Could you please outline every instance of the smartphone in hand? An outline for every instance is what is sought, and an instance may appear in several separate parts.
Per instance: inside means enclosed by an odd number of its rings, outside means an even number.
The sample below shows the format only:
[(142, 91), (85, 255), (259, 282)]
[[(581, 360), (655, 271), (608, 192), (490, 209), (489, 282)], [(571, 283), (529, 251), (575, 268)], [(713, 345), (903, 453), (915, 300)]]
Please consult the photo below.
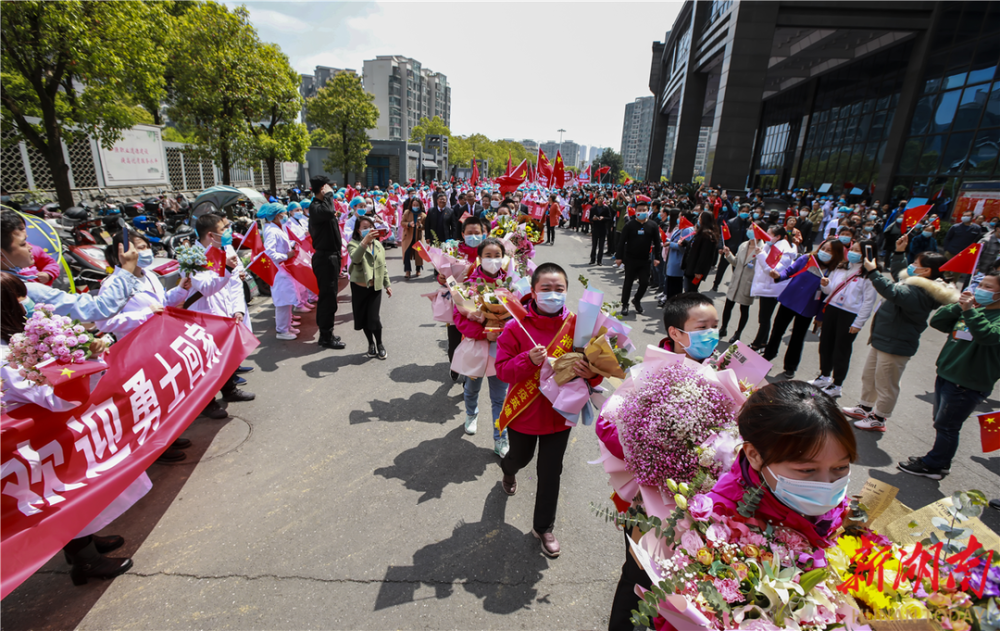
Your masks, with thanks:
[(126, 224), (122, 226), (123, 242), (123, 251), (128, 252), (131, 246), (128, 228)]
[(866, 260), (875, 260), (874, 249), (871, 244), (865, 244), (864, 248), (865, 252), (864, 252)]

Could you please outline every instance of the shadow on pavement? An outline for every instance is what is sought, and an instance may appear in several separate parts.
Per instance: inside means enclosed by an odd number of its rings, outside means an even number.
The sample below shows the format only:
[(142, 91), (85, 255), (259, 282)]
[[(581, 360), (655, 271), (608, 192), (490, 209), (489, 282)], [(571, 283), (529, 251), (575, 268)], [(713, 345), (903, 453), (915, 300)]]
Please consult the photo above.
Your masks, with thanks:
[(432, 393), (418, 392), (406, 399), (393, 399), (388, 402), (375, 400), (371, 401), (371, 411), (352, 410), (349, 417), (351, 425), (373, 421), (396, 422), (413, 421), (427, 423), (445, 424), (455, 418), (459, 411), (462, 398), (451, 396), (449, 392), (454, 384), (450, 380), (440, 385)]
[[(60, 552), (4, 599), (0, 611), (4, 631), (76, 629), (114, 582), (92, 578), (86, 585), (75, 587), (68, 576), (70, 568)], [(134, 555), (181, 492), (194, 468), (208, 449), (216, 435), (229, 423), (241, 423), (240, 419), (230, 418), (217, 421), (199, 416), (182, 435), (192, 440), (192, 446), (186, 450), (186, 461), (168, 465), (154, 464), (146, 471), (154, 485), (147, 495), (99, 534), (119, 534), (126, 540), (123, 547), (108, 555), (112, 557), (130, 557)], [(137, 564), (132, 570), (142, 572), (143, 568)]]
[(499, 462), (492, 450), (482, 448), (465, 439), (464, 426), (459, 425), (443, 437), (424, 441), (416, 446), (397, 455), (392, 466), (376, 469), (374, 473), (387, 479), (395, 478), (403, 481), (405, 488), (423, 493), (416, 502), (422, 503), (430, 499), (441, 498), (444, 488), (449, 485), (475, 481), (486, 472), (491, 462)]
[(449, 598), (456, 584), (483, 601), (484, 611), (506, 615), (529, 607), (538, 594), (535, 585), (543, 578), (542, 571), (548, 568), (548, 563), (531, 533), (524, 533), (504, 522), (507, 502), (519, 501), (505, 496), (498, 481), (486, 498), (481, 521), (476, 523), (458, 523), (449, 539), (423, 547), (414, 554), (412, 566), (388, 566), (375, 605), (375, 611), (415, 601), (416, 590), (422, 585), (434, 587), (436, 599)]
[(310, 379), (319, 379), (334, 374), (341, 368), (348, 366), (355, 366), (364, 364), (370, 361), (378, 361), (378, 359), (367, 357), (362, 353), (367, 352), (367, 346), (363, 340), (354, 344), (356, 348), (352, 349), (349, 347), (343, 350), (328, 350), (317, 346), (325, 355), (313, 361), (303, 364), (302, 369)]
[(427, 381), (438, 381), (440, 376), (448, 372), (448, 364), (443, 362), (434, 365), (426, 366), (418, 364), (410, 364), (394, 368), (389, 373), (390, 380), (394, 383), (421, 383)]
[(858, 451), (858, 458), (857, 462), (863, 463), (868, 467), (883, 467), (892, 465), (894, 462), (891, 456), (881, 449), (879, 445), (880, 439), (885, 436), (885, 433), (859, 430), (854, 432)]

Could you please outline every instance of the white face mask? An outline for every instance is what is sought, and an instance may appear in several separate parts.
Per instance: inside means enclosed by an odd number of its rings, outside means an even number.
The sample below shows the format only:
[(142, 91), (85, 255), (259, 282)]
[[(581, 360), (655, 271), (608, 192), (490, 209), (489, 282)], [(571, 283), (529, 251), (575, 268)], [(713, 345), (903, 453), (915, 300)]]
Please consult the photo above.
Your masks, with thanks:
[(487, 258), (481, 260), (481, 266), (486, 272), (490, 274), (494, 274), (498, 273), (502, 266), (502, 258)]
[(832, 483), (797, 480), (775, 474), (768, 466), (767, 471), (777, 480), (776, 487), (772, 491), (776, 498), (790, 508), (803, 515), (810, 516), (820, 516), (832, 510), (841, 504), (846, 494), (850, 479), (850, 474)]

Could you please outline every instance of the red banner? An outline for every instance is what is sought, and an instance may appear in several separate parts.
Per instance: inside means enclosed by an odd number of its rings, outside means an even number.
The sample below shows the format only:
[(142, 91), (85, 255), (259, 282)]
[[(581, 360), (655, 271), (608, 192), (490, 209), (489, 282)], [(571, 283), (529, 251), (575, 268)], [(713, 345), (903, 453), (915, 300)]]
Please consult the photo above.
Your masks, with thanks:
[(231, 319), (168, 307), (110, 349), (106, 361), (110, 368), (84, 403), (67, 412), (53, 412), (31, 404), (9, 409), (0, 418), (0, 511), (0, 588), (0, 599), (6, 596), (69, 542), (147, 469), (191, 423), (259, 342), (248, 330)]

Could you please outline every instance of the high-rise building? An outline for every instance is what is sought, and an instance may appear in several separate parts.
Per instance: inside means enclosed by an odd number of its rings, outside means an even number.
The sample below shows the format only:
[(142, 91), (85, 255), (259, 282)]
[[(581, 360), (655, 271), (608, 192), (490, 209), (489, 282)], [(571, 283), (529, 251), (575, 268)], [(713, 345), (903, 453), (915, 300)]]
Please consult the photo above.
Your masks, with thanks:
[(581, 169), (585, 169), (587, 164), (589, 164), (588, 155), (588, 146), (584, 145), (579, 146), (578, 162), (574, 165)]
[(450, 128), (450, 115), (451, 95), (446, 76), (422, 67), (418, 61), (403, 56), (387, 55), (363, 62), (363, 78), (365, 90), (374, 96), (379, 113), (378, 126), (368, 132), (372, 139), (407, 140), (413, 127), (417, 125), (422, 117), (430, 119), (437, 115)]
[(603, 152), (605, 148), (597, 146), (593, 146), (589, 148), (588, 162), (593, 163)]
[[(316, 96), (317, 91), (324, 86), (337, 75), (344, 72), (357, 74), (355, 69), (340, 69), (322, 66), (317, 66), (313, 75), (300, 75), (300, 94), (305, 98), (310, 98)], [(306, 106), (304, 103), (301, 114), (303, 123), (306, 121)], [(306, 125), (311, 132), (316, 127), (313, 125)]]
[(621, 152), (624, 169), (638, 180), (644, 180), (652, 128), (653, 113), (655, 108), (655, 98), (651, 96), (637, 98), (633, 103), (626, 104), (621, 145)]
[(535, 140), (526, 139), (519, 142), (525, 149), (529, 154), (536, 154), (538, 149), (538, 144)]
[(561, 153), (565, 167), (579, 167), (580, 145), (570, 140), (564, 140), (561, 145)]
[(552, 140), (539, 144), (539, 148), (545, 153), (550, 162), (553, 160), (559, 147), (559, 143), (556, 141), (550, 141)]

